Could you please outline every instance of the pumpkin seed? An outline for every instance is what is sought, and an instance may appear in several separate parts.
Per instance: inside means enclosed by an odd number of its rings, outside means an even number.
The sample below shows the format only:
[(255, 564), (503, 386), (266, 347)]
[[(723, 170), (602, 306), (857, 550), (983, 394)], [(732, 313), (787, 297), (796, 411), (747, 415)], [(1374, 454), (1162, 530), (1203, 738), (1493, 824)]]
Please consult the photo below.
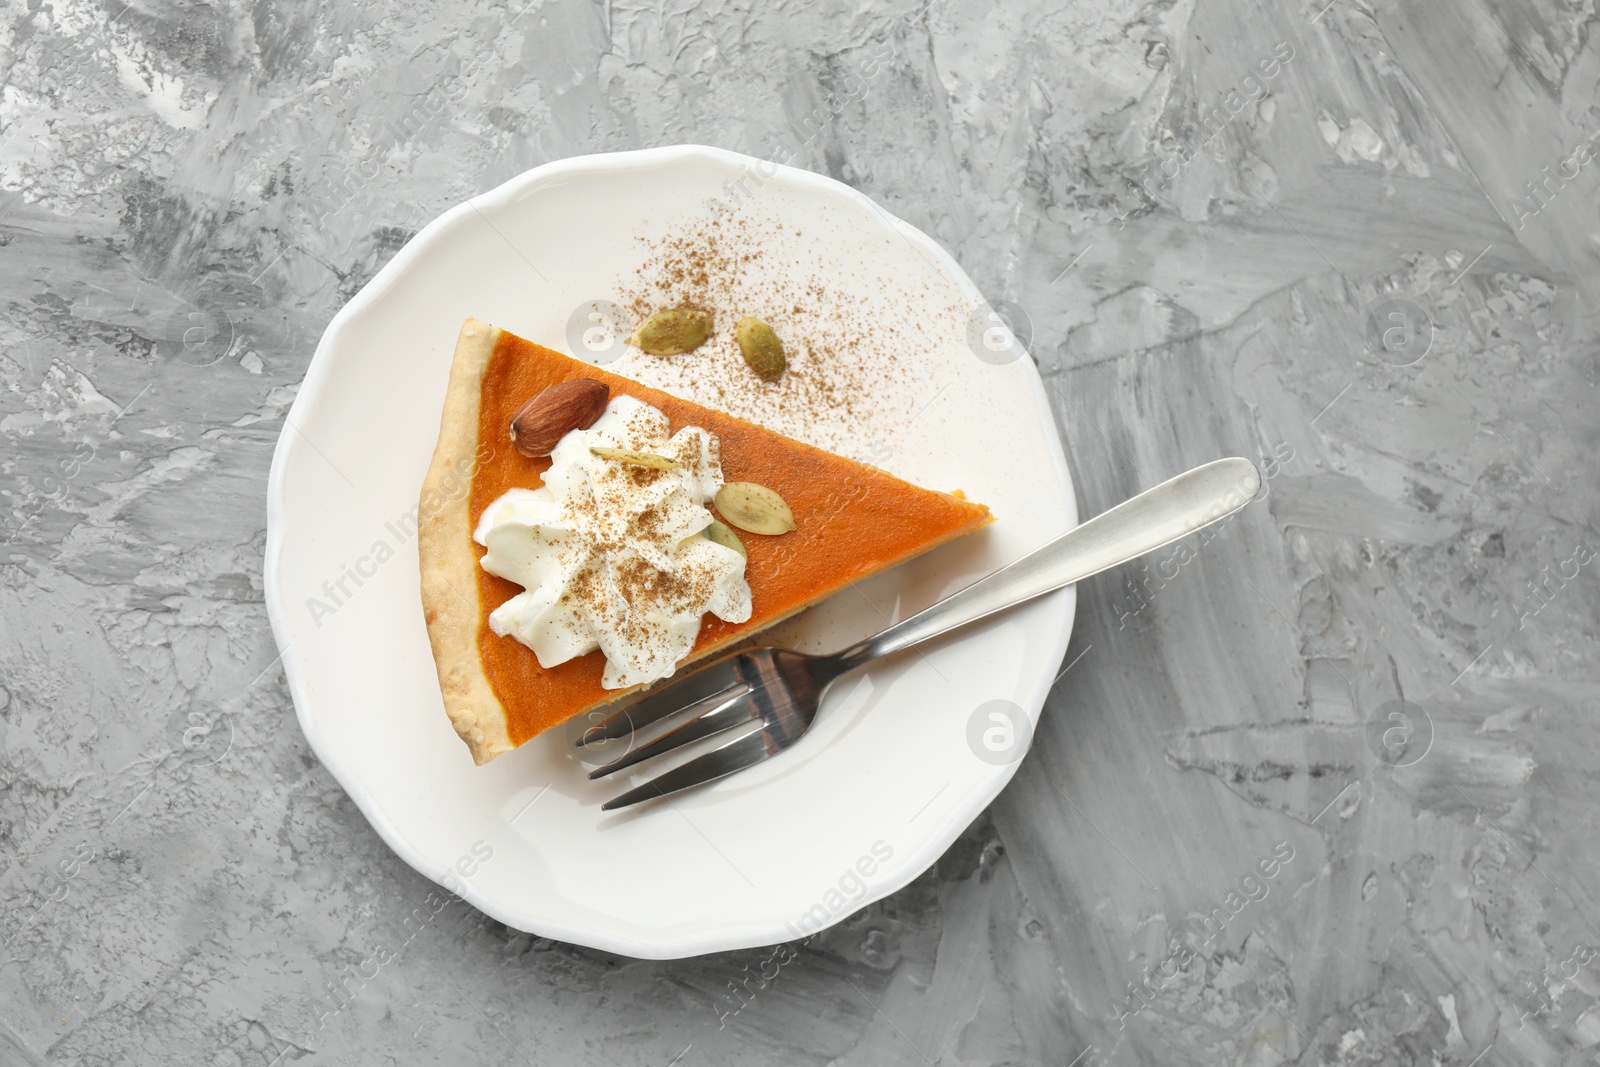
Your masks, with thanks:
[(792, 511), (779, 494), (767, 487), (750, 482), (732, 482), (724, 485), (717, 493), (714, 500), (717, 510), (729, 524), (745, 532), (767, 535), (776, 535), (793, 531), (796, 527)]
[(625, 464), (659, 470), (677, 470), (682, 465), (677, 461), (657, 454), (602, 446), (591, 446), (590, 450), (593, 454)]
[(693, 351), (709, 338), (713, 329), (713, 317), (711, 312), (693, 308), (672, 308), (658, 311), (645, 320), (627, 339), (627, 343), (639, 348), (643, 352), (654, 355), (674, 355)]
[(786, 360), (782, 343), (770, 325), (755, 317), (744, 317), (735, 324), (735, 336), (745, 363), (764, 381), (776, 381), (786, 370)]

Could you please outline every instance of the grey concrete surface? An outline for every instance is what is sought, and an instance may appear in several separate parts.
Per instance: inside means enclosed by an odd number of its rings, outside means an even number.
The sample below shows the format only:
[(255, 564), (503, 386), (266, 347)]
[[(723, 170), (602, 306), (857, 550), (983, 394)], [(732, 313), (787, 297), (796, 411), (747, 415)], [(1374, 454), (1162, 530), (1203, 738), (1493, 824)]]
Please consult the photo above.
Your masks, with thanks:
[[(1599, 727), (1596, 361), (1600, 46), (1593, 1), (1061, 0), (984, 5), (949, 0), (802, 5), (538, 2), (159, 4), (138, 0), (8, 0), (0, 36), (0, 541), (0, 1064), (1028, 1064), (1575, 1064), (1600, 1062)], [(832, 174), (941, 240), (994, 300), (1014, 303), (1048, 383), (1086, 514), (1218, 454), (1260, 457), (1269, 493), (1213, 536), (1092, 581), (1032, 751), (1000, 801), (916, 884), (804, 944), (666, 963), (625, 960), (520, 934), (442, 897), (384, 847), (299, 735), (262, 605), (264, 492), (271, 451), (319, 333), (336, 310), (429, 218), (531, 166), (574, 154), (683, 142), (710, 143)]]

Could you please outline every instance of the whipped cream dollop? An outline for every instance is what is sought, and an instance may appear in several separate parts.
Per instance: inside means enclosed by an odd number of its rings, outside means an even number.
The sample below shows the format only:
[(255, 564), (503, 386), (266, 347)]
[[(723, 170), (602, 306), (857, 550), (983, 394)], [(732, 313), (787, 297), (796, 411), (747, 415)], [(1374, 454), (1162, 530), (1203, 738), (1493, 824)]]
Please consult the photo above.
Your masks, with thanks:
[[(592, 427), (567, 433), (553, 451), (542, 489), (510, 489), (484, 510), (473, 537), (488, 550), (480, 562), (486, 571), (525, 587), (488, 616), (494, 633), (515, 638), (532, 649), (545, 669), (599, 648), (607, 657), (601, 685), (613, 689), (648, 683), (670, 675), (695, 644), (705, 612), (731, 623), (747, 621), (752, 613), (743, 555), (708, 539), (704, 532), (714, 519), (706, 506), (723, 483), (717, 438), (700, 427), (684, 427), (673, 435), (665, 414), (631, 396), (616, 396)], [(676, 470), (656, 470), (593, 454), (596, 446), (650, 453), (678, 461)]]

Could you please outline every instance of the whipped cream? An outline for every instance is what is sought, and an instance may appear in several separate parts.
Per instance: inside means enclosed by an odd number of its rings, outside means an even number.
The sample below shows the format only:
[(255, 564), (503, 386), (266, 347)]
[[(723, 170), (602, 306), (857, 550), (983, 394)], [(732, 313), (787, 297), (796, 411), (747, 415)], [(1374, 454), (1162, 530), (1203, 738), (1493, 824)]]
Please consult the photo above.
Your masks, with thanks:
[[(616, 396), (590, 429), (570, 431), (555, 447), (542, 489), (510, 489), (486, 508), (473, 535), (487, 550), (480, 563), (487, 572), (520, 584), (525, 590), (489, 614), (490, 629), (528, 645), (546, 669), (599, 648), (607, 658), (601, 685), (613, 689), (648, 683), (670, 675), (695, 644), (705, 612), (733, 624), (750, 619), (752, 597), (744, 575), (745, 557), (703, 535), (713, 519), (706, 506), (723, 483), (717, 439), (701, 427), (686, 427), (673, 434), (665, 414), (633, 397)], [(679, 461), (679, 469), (662, 471), (623, 463), (591, 453), (594, 445), (653, 453)]]

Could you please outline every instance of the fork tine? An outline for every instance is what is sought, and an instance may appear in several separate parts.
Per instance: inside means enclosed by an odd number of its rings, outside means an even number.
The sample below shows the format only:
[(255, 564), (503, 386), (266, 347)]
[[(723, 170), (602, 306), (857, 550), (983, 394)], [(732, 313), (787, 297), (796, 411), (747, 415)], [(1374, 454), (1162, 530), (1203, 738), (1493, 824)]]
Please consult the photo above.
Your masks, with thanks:
[(641, 746), (606, 764), (591, 771), (587, 776), (591, 779), (598, 779), (701, 739), (759, 717), (759, 710), (751, 692), (747, 691), (733, 695), (709, 711), (645, 745)]
[(668, 795), (721, 778), (765, 760), (783, 750), (769, 729), (762, 729), (724, 745), (613, 799), (601, 805), (601, 811), (611, 811), (651, 799)]
[(735, 667), (740, 654), (734, 653), (697, 669), (671, 682), (585, 732), (576, 743), (577, 748), (593, 742), (615, 739), (712, 698), (741, 682)]

